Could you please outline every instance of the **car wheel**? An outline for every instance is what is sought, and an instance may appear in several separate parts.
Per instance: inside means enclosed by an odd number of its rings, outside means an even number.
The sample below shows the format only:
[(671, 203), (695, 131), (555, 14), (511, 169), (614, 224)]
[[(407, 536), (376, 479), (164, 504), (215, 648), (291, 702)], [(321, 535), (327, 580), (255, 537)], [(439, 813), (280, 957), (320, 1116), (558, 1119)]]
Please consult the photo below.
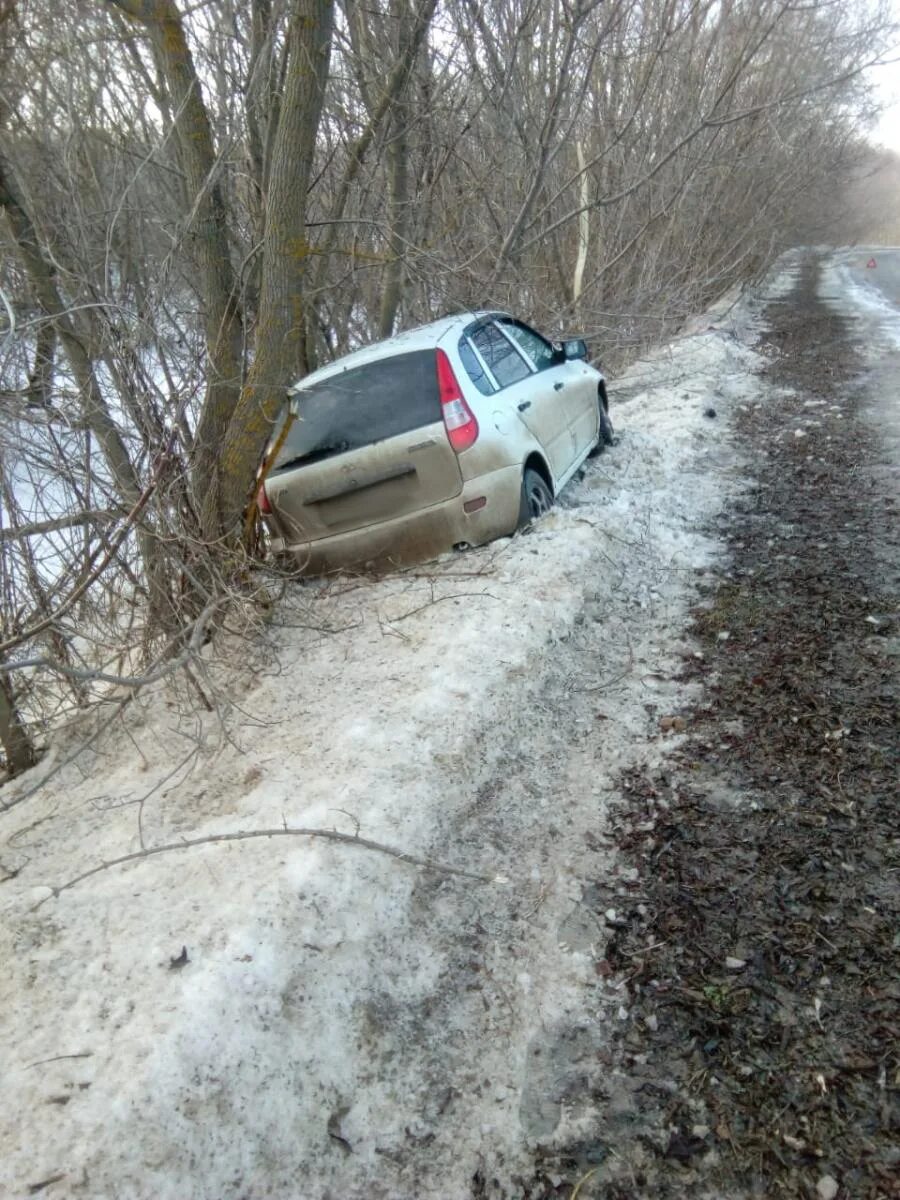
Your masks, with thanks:
[(547, 513), (553, 504), (553, 495), (544, 478), (535, 470), (531, 468), (526, 468), (523, 475), (520, 506), (519, 529), (523, 528)]
[(600, 409), (599, 436), (599, 441), (606, 446), (611, 446), (614, 442), (614, 432), (612, 424), (607, 412), (601, 404)]
[(604, 447), (614, 444), (614, 430), (608, 414), (608, 402), (605, 384), (601, 382), (598, 389), (598, 401), (599, 417), (598, 440), (593, 454), (600, 453)]

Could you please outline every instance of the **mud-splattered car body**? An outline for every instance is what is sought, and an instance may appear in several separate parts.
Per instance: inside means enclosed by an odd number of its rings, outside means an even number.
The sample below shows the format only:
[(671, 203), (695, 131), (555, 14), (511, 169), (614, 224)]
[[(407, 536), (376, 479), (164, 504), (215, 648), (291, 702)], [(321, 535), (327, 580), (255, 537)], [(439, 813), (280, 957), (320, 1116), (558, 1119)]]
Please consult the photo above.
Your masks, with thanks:
[(422, 326), (349, 355), (301, 380), (290, 392), (291, 422), (259, 497), (275, 553), (293, 555), (299, 567), (311, 574), (424, 561), (456, 546), (475, 546), (507, 534), (538, 513), (525, 481), (549, 504), (599, 442), (610, 437), (603, 375), (587, 363), (583, 341), (552, 343), (506, 313), (466, 313)]

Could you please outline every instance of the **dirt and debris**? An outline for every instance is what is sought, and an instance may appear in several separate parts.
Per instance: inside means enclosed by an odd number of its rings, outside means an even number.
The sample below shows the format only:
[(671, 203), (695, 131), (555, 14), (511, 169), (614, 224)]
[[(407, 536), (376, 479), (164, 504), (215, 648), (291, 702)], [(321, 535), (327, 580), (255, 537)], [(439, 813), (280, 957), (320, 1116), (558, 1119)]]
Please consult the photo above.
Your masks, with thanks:
[(851, 330), (817, 298), (818, 263), (806, 260), (793, 293), (768, 308), (765, 375), (784, 395), (780, 404), (744, 410), (738, 432), (755, 451), (755, 486), (716, 526), (729, 549), (727, 563), (693, 615), (698, 652), (685, 656), (683, 677), (703, 685), (701, 703), (679, 715), (687, 734), (663, 771), (630, 770), (621, 781), (623, 800), (615, 817), (620, 841), (640, 874), (626, 928), (615, 928), (605, 956), (612, 969), (627, 978), (631, 1017), (616, 1046), (618, 1096), (608, 1096), (607, 1157), (584, 1194), (605, 1197), (841, 1197), (874, 1200), (900, 1195), (900, 1142), (897, 1128), (900, 1073), (898, 934), (898, 731), (896, 694), (898, 585), (897, 501), (869, 477), (873, 433), (858, 413), (865, 393), (865, 367)]

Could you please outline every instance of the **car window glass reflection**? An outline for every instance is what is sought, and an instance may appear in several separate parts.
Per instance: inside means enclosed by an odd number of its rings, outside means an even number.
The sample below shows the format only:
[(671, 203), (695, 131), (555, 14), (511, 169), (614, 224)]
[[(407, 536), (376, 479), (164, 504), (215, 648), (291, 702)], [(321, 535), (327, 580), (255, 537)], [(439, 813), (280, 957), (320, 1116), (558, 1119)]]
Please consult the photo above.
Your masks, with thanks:
[(519, 323), (510, 320), (502, 323), (506, 332), (516, 340), (535, 365), (538, 371), (544, 370), (557, 364), (557, 360), (551, 344), (534, 331)]
[(495, 390), (467, 339), (463, 337), (459, 343), (459, 349), (460, 357), (470, 379), (480, 392), (485, 395), (491, 395)]
[(527, 364), (497, 325), (490, 323), (481, 327), (470, 337), (502, 388), (528, 377), (531, 373)]

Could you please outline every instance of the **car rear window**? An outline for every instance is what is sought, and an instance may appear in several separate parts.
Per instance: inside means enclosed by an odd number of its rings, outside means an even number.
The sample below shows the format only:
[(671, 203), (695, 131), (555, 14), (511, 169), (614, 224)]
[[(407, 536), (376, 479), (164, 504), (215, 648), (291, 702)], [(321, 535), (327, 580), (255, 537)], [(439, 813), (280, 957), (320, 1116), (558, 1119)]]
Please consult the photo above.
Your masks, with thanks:
[(296, 415), (273, 469), (282, 469), (301, 460), (314, 461), (356, 449), (442, 421), (434, 349), (427, 349), (387, 358), (348, 370), (300, 390), (292, 399)]

